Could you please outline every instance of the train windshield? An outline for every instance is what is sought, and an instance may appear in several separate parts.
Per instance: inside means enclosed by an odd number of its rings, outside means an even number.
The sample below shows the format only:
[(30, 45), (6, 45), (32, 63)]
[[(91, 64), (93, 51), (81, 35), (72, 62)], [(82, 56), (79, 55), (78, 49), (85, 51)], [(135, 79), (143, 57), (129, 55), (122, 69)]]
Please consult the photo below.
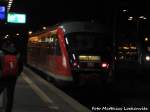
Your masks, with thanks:
[(66, 35), (66, 42), (68, 45), (69, 50), (74, 51), (72, 50), (76, 51), (81, 54), (89, 54), (87, 53), (95, 54), (99, 54), (103, 52), (106, 52), (111, 49), (112, 45), (112, 38), (111, 40), (110, 36), (107, 36), (103, 34), (91, 33), (74, 33)]

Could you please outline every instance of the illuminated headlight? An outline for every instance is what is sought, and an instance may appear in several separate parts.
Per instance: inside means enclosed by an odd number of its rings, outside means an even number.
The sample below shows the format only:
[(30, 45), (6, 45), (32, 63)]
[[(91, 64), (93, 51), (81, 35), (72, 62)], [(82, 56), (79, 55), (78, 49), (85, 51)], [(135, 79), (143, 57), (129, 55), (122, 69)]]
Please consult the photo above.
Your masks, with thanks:
[(147, 56), (145, 57), (146, 61), (150, 61), (150, 56)]

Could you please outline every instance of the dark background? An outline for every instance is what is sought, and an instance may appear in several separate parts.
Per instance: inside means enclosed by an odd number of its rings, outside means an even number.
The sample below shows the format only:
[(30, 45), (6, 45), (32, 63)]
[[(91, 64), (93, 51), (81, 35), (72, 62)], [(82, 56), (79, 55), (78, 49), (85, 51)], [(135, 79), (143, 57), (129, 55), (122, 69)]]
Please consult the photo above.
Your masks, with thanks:
[[(57, 1), (59, 0), (48, 1), (50, 0), (41, 1), (43, 0), (16, 0), (13, 5), (12, 9), (10, 10), (12, 11), (20, 13), (26, 13), (27, 15), (27, 22), (29, 25), (30, 26), (35, 28), (44, 25), (53, 25), (59, 22), (70, 20), (93, 20), (93, 19), (98, 21), (107, 22), (105, 21), (109, 22), (109, 17), (113, 15), (114, 11), (114, 7), (115, 8), (117, 4), (114, 2), (106, 0), (104, 1), (93, 0), (88, 1), (78, 0), (73, 1), (65, 0)], [(111, 20), (110, 21), (111, 23)]]
[[(61, 1), (56, 0), (50, 1), (52, 0), (14, 0), (14, 2), (10, 11), (11, 12), (23, 13), (27, 14), (27, 23), (25, 26), (30, 29), (35, 29), (35, 30), (39, 29), (43, 26), (50, 26), (63, 21), (78, 20), (99, 21), (97, 22), (105, 23), (110, 26), (119, 25), (123, 23), (128, 23), (128, 21), (122, 21), (129, 16), (138, 16), (143, 15), (147, 17), (149, 19), (150, 12), (149, 3), (144, 1), (126, 1), (112, 0), (114, 1), (106, 0), (79, 0), (73, 0), (75, 1), (69, 0), (59, 0)], [(123, 8), (128, 10), (124, 15), (122, 12)]]

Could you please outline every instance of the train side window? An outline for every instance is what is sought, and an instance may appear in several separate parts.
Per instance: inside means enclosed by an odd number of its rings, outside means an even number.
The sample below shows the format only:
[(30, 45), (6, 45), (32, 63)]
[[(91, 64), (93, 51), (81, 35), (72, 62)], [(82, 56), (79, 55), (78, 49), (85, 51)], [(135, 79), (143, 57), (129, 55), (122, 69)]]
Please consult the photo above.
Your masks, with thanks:
[(50, 47), (49, 54), (57, 55), (61, 55), (61, 52), (59, 43), (58, 39), (57, 34), (51, 34), (49, 39), (50, 41), (49, 40), (50, 45), (49, 43), (50, 46), (49, 49)]

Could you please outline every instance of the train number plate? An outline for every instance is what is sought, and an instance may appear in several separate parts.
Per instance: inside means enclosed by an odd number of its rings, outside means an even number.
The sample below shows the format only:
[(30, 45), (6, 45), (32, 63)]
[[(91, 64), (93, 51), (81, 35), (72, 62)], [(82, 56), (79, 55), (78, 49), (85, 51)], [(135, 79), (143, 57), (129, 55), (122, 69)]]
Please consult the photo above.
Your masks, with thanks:
[(89, 63), (91, 62), (87, 63), (87, 66), (90, 67), (94, 67), (94, 63)]

